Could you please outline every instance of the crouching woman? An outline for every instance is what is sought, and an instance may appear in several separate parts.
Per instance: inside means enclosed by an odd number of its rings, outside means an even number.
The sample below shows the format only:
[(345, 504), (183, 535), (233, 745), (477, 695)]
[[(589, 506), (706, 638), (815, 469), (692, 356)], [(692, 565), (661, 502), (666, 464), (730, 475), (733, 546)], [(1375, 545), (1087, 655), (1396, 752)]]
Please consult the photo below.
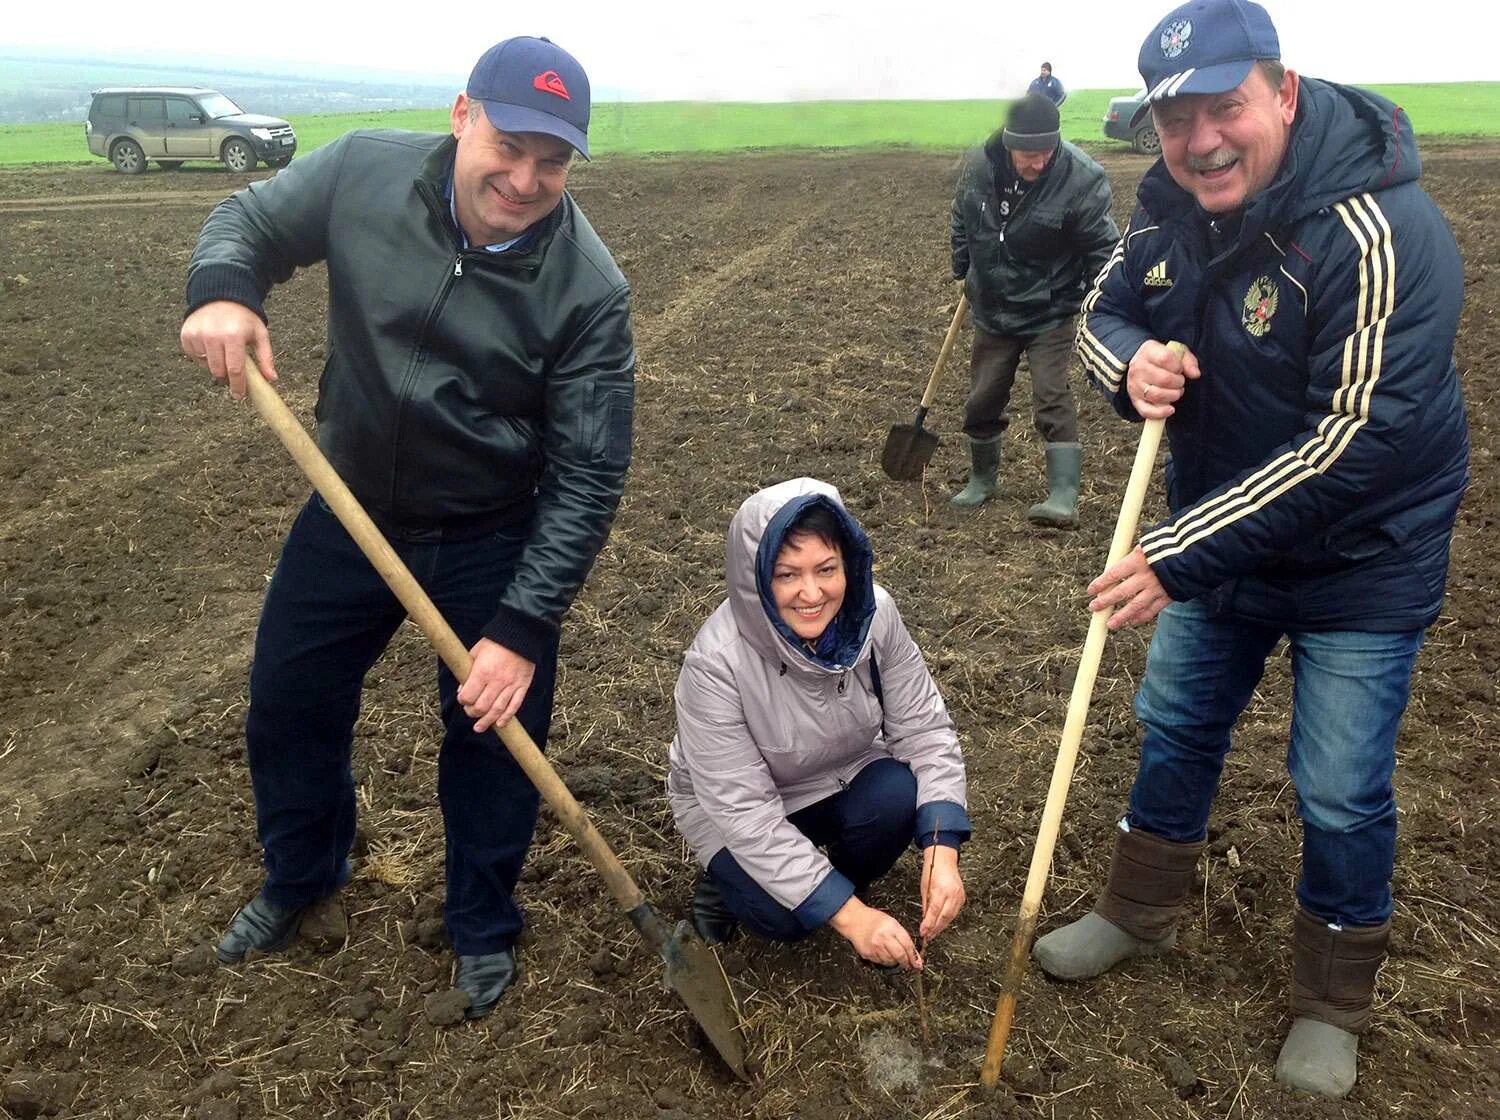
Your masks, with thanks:
[(667, 794), (678, 826), (703, 869), (693, 900), (694, 925), (710, 941), (727, 941), (740, 925), (769, 940), (797, 941), (827, 924), (849, 941), (858, 956), (874, 964), (916, 969), (923, 964), (909, 931), (894, 917), (861, 901), (866, 886), (886, 873), (913, 841), (922, 851), (920, 937), (932, 939), (956, 917), (966, 900), (957, 854), (970, 833), (962, 755), (944, 703), (889, 594), (873, 582), (873, 558), (868, 539), (830, 484), (799, 478), (762, 490), (745, 501), (730, 523), (726, 550), (728, 597), (700, 628), (685, 659), (675, 690), (677, 730), (670, 752)]

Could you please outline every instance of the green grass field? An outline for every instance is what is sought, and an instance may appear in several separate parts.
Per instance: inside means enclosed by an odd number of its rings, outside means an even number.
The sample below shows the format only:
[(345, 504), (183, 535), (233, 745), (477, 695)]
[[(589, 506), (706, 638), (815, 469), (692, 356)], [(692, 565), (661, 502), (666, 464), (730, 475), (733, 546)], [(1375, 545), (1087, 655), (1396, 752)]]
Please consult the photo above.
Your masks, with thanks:
[[(591, 147), (596, 155), (680, 152), (716, 152), (770, 148), (855, 148), (902, 146), (942, 150), (961, 149), (984, 137), (995, 127), (1003, 108), (1000, 101), (824, 101), (787, 103), (648, 102), (597, 104), (590, 130)], [(1471, 137), (1500, 136), (1500, 82), (1382, 85), (1370, 87), (1403, 105), (1420, 136)], [(0, 125), (0, 165), (88, 161), (82, 124)], [(447, 132), (447, 111), (438, 109), (291, 117), (304, 153), (355, 128), (384, 127)], [(1071, 94), (1062, 112), (1064, 137), (1074, 141), (1104, 143), (1100, 124), (1109, 98), (1127, 90), (1079, 90)]]

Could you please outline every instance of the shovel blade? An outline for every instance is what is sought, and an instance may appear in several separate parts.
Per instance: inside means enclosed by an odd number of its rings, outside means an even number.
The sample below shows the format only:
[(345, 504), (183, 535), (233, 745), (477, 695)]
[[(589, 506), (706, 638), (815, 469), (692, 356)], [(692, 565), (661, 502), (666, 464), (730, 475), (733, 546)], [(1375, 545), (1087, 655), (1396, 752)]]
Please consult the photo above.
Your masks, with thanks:
[(666, 982), (684, 1002), (710, 1042), (728, 1067), (740, 1080), (749, 1082), (750, 1078), (745, 1067), (745, 1042), (740, 1023), (740, 1015), (726, 976), (713, 949), (696, 935), (686, 920), (679, 922), (672, 935), (659, 949), (666, 964)]
[(937, 435), (913, 424), (896, 424), (891, 427), (881, 458), (882, 469), (891, 479), (901, 481), (920, 480), (940, 441)]

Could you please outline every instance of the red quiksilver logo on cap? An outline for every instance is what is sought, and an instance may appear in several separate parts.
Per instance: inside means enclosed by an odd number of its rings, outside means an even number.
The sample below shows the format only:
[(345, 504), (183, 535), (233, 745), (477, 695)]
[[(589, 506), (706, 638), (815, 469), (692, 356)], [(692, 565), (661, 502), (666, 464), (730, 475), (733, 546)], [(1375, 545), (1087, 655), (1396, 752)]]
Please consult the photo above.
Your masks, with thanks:
[(533, 86), (538, 90), (551, 93), (571, 101), (570, 95), (560, 75), (554, 70), (549, 70), (535, 76), (533, 80)]

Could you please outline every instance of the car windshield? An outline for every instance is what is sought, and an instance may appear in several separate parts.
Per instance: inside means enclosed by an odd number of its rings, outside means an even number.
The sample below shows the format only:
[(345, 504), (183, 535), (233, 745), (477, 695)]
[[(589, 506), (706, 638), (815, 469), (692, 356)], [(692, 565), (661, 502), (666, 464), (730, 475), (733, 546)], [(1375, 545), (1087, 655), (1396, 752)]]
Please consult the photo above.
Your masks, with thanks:
[(239, 115), (243, 112), (234, 102), (224, 95), (219, 93), (214, 93), (201, 96), (198, 101), (209, 119), (214, 119), (234, 115)]

